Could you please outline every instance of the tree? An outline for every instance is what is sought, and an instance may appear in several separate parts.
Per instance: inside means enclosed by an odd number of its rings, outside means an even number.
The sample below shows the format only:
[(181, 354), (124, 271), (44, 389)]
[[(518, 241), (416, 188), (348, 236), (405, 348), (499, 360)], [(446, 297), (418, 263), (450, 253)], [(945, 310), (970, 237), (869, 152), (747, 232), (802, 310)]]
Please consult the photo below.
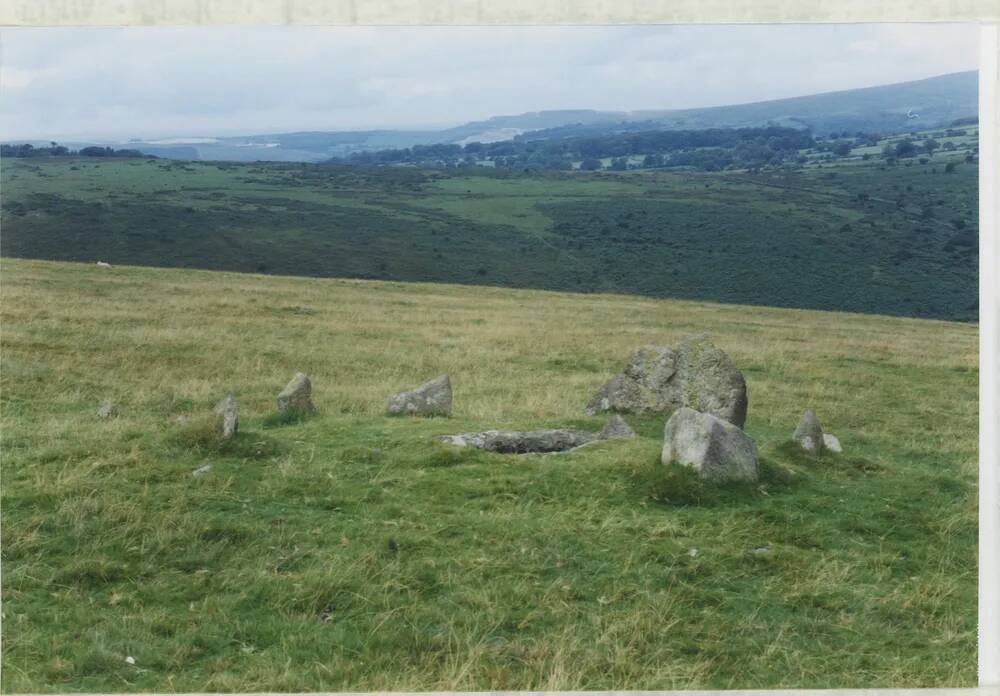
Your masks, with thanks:
[(581, 170), (590, 171), (598, 170), (603, 168), (601, 160), (594, 158), (587, 158), (582, 161), (580, 167)]
[(923, 151), (932, 156), (934, 151), (938, 149), (940, 145), (937, 140), (931, 139), (927, 139), (923, 144)]
[(832, 152), (837, 155), (842, 157), (849, 155), (852, 150), (851, 144), (846, 141), (840, 141), (833, 147)]
[(895, 149), (895, 156), (900, 159), (915, 156), (917, 149), (913, 141), (907, 139), (896, 144)]

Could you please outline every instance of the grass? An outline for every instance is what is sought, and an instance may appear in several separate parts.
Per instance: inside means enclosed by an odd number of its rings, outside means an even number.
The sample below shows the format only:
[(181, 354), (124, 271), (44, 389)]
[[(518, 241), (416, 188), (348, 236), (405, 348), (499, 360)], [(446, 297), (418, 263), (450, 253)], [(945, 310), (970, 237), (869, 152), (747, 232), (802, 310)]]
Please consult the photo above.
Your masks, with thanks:
[(317, 277), (340, 277), (612, 293), (970, 321), (978, 318), (977, 169), (957, 151), (887, 167), (881, 160), (836, 162), (790, 170), (708, 173), (647, 171), (577, 173), (456, 170), (425, 171), (407, 167), (374, 168), (271, 163), (248, 164), (149, 160), (86, 161), (77, 159), (5, 160), (1, 175), (4, 198), (0, 252), (7, 257), (195, 268)]
[[(973, 686), (976, 679), (977, 329), (965, 324), (615, 296), (366, 281), (307, 279), (4, 259), (2, 263), (3, 634), (5, 692), (597, 689)], [(603, 420), (581, 415), (590, 397), (640, 343), (672, 341), (706, 329), (746, 374), (750, 396), (747, 431), (758, 443), (764, 475), (758, 486), (711, 486), (659, 464), (663, 419), (629, 417), (638, 439), (603, 443), (564, 455), (516, 457), (445, 447), (434, 436), (492, 428), (599, 427)], [(456, 390), (452, 418), (390, 418), (383, 413), (388, 394), (448, 372)], [(844, 455), (807, 456), (787, 444), (800, 414), (808, 406), (844, 444)], [(312, 376), (316, 416), (285, 422), (275, 416), (275, 396), (297, 370)], [(229, 391), (240, 401), (240, 434), (220, 443), (211, 428), (213, 406)], [(95, 411), (104, 398), (118, 403), (118, 417), (100, 420)]]

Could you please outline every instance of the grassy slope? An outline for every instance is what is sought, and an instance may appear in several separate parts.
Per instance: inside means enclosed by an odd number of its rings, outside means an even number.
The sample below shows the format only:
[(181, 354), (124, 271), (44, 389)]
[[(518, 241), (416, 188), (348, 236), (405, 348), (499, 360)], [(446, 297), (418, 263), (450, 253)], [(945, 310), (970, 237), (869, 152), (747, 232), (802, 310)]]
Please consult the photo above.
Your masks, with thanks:
[[(188, 267), (313, 276), (360, 277), (642, 295), (967, 320), (976, 319), (977, 253), (974, 231), (977, 207), (976, 168), (957, 152), (881, 170), (877, 162), (852, 162), (788, 173), (669, 174), (653, 172), (613, 174), (492, 175), (487, 172), (431, 173), (395, 168), (375, 170), (275, 164), (249, 165), (131, 161), (5, 162), (2, 252), (5, 256)], [(955, 243), (957, 218), (967, 224), (963, 245)], [(944, 173), (945, 161), (960, 161), (955, 172)]]
[[(472, 287), (308, 279), (6, 260), (2, 263), (3, 597), (4, 691), (191, 691), (964, 686), (975, 685), (977, 330), (970, 325), (869, 316)], [(601, 424), (581, 416), (584, 403), (637, 345), (708, 329), (746, 374), (751, 394), (747, 430), (758, 442), (768, 476), (758, 489), (696, 491), (656, 473), (663, 420), (629, 418), (642, 437), (555, 457), (512, 457), (447, 449), (433, 435), (496, 427)], [(392, 419), (381, 415), (386, 395), (442, 372), (450, 373), (457, 391), (452, 419)], [(275, 395), (297, 369), (312, 374), (320, 416), (300, 424), (264, 428)], [(177, 417), (201, 418), (228, 389), (241, 401), (242, 431), (234, 446), (219, 450)], [(844, 442), (846, 455), (811, 461), (783, 445), (807, 406)], [(104, 397), (120, 403), (120, 417), (103, 422), (94, 413)], [(214, 471), (197, 479), (190, 472), (209, 461)], [(773, 558), (751, 554), (771, 543)]]

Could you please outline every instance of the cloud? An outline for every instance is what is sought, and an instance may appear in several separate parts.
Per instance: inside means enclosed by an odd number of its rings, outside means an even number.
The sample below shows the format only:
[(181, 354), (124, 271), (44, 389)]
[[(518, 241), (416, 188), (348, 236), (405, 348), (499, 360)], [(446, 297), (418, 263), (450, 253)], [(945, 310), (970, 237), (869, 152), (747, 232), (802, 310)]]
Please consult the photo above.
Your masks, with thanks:
[(642, 26), (638, 27), (361, 27), (17, 28), (0, 30), (0, 128), (4, 138), (116, 138), (424, 126), (452, 124), (496, 115), (548, 109), (589, 108), (612, 110), (680, 108), (738, 103), (909, 80), (976, 67), (978, 29), (971, 25), (859, 25)]

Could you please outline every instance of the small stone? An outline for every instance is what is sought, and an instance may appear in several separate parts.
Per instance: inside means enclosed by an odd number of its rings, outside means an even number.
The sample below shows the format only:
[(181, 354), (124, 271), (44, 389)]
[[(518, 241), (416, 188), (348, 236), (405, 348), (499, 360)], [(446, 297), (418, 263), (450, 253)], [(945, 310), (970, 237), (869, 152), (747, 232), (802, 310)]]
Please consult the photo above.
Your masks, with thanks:
[(288, 412), (315, 413), (315, 407), (311, 399), (311, 382), (308, 376), (303, 373), (298, 372), (280, 393), (277, 398), (277, 412), (282, 413)]
[(825, 448), (834, 453), (842, 453), (842, 447), (838, 438), (834, 434), (823, 433), (823, 440)]
[(814, 413), (810, 410), (806, 410), (803, 414), (798, 425), (793, 434), (793, 440), (798, 443), (803, 450), (813, 453), (818, 454), (822, 452), (825, 446), (823, 432), (820, 424)]
[(238, 410), (238, 405), (233, 395), (229, 393), (216, 407), (215, 412), (218, 418), (217, 425), (222, 439), (230, 439), (237, 434), (239, 425)]
[(448, 375), (442, 375), (413, 390), (401, 392), (392, 396), (388, 401), (387, 410), (389, 414), (396, 415), (450, 416), (452, 408), (452, 389)]
[(665, 465), (675, 462), (695, 469), (701, 478), (722, 481), (756, 481), (760, 475), (756, 446), (753, 440), (737, 426), (723, 419), (685, 407), (678, 410), (665, 424), (661, 462)]
[(693, 558), (697, 556), (699, 552), (697, 548), (690, 548), (688, 551), (688, 555)]
[(96, 264), (98, 267), (105, 268), (109, 268), (113, 267), (109, 263), (101, 261), (97, 261)]
[(105, 419), (112, 417), (116, 412), (116, 407), (111, 401), (103, 401), (100, 405), (97, 411), (98, 417)]
[(773, 549), (769, 546), (754, 549), (751, 553), (755, 556), (760, 557), (773, 557)]
[(635, 438), (636, 434), (634, 431), (620, 415), (616, 414), (611, 416), (598, 435), (598, 439), (628, 439)]
[(206, 464), (193, 471), (192, 475), (196, 477), (202, 476), (208, 473), (212, 470), (212, 464)]

